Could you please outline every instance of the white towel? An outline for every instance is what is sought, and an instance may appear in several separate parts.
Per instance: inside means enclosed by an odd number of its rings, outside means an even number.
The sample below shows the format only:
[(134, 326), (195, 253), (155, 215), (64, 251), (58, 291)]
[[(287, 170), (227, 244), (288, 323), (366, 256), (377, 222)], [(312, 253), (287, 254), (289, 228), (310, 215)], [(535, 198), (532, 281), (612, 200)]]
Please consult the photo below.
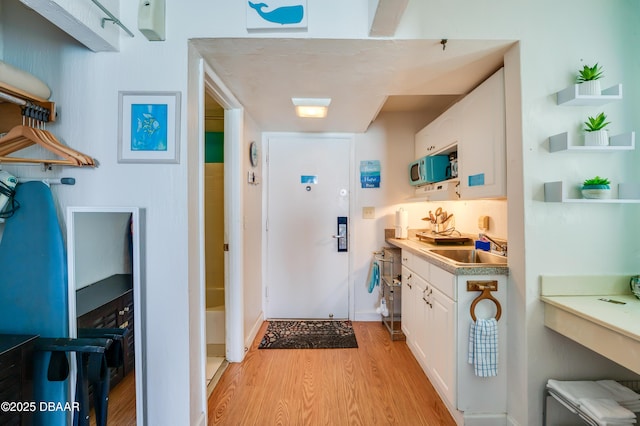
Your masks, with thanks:
[(477, 377), (486, 377), (497, 376), (498, 364), (498, 324), (495, 318), (489, 319), (479, 319), (475, 322), (471, 323), (469, 335), (469, 347), (468, 362), (474, 366), (474, 372)]
[(581, 407), (581, 409), (595, 419), (606, 422), (614, 422), (635, 423), (636, 419), (635, 414), (622, 406), (612, 399), (604, 399), (580, 398), (578, 401)]
[(612, 398), (611, 393), (605, 388), (593, 381), (562, 381), (551, 379), (549, 379), (547, 383), (548, 387), (554, 390), (561, 395), (574, 404), (579, 405), (578, 399), (583, 398), (590, 398), (594, 399), (605, 398)]
[(635, 404), (640, 402), (640, 395), (629, 388), (614, 380), (600, 380), (595, 382), (611, 392), (613, 399), (622, 405), (627, 404)]
[(635, 413), (636, 413), (640, 412), (640, 403), (630, 403), (624, 402), (626, 403), (620, 403), (620, 405), (626, 408)]

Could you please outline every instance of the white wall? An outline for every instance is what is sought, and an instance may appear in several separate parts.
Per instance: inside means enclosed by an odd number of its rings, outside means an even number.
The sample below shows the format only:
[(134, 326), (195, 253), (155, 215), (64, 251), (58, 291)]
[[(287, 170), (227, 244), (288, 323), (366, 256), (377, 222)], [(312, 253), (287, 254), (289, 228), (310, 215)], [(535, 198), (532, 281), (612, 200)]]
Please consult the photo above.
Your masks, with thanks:
[(128, 274), (132, 273), (130, 246), (130, 222), (131, 214), (125, 213), (87, 213), (77, 212), (75, 219), (75, 273), (76, 289), (79, 289), (116, 274)]
[[(510, 325), (523, 344), (515, 348), (520, 357), (510, 357), (510, 414), (514, 423), (522, 425), (540, 424), (543, 382), (549, 377), (622, 376), (624, 371), (542, 326), (542, 308), (538, 298), (538, 281), (541, 274), (576, 274), (637, 273), (640, 248), (639, 205), (578, 206), (542, 203), (542, 182), (562, 178), (576, 183), (586, 175), (605, 174), (614, 180), (640, 181), (639, 153), (595, 155), (548, 154), (545, 141), (551, 134), (574, 129), (591, 109), (556, 107), (554, 93), (572, 83), (573, 74), (584, 63), (598, 62), (605, 66), (605, 84), (624, 83), (624, 101), (602, 108), (612, 117), (614, 132), (640, 129), (640, 89), (633, 79), (640, 68), (635, 50), (640, 36), (635, 30), (640, 13), (640, 6), (635, 0), (613, 0), (604, 9), (598, 0), (539, 1), (535, 2), (499, 0), (489, 3), (411, 0), (397, 33), (398, 38), (501, 39), (521, 41), (518, 62), (522, 69), (522, 127), (508, 143), (517, 165), (520, 160), (523, 168), (509, 168), (509, 181), (523, 183), (509, 192), (520, 191), (520, 197), (510, 197), (508, 222), (524, 225), (520, 253), (511, 252), (514, 266), (509, 310), (520, 314)], [(200, 386), (189, 375), (190, 350), (189, 331), (189, 293), (197, 284), (189, 282), (187, 251), (187, 162), (176, 165), (124, 164), (116, 163), (118, 90), (187, 90), (187, 42), (188, 38), (246, 36), (244, 3), (219, 0), (191, 0), (187, 2), (167, 2), (167, 42), (150, 43), (138, 33), (134, 39), (122, 34), (119, 53), (92, 53), (14, 1), (2, 1), (3, 57), (6, 62), (26, 69), (50, 84), (60, 114), (58, 123), (48, 128), (72, 147), (97, 157), (101, 166), (94, 170), (64, 169), (64, 175), (77, 177), (76, 187), (56, 187), (53, 193), (62, 210), (69, 205), (136, 205), (147, 209), (146, 255), (148, 334), (148, 421), (153, 425), (187, 424), (191, 420), (189, 397), (191, 387)], [(286, 37), (366, 38), (368, 30), (367, 1), (311, 0), (308, 32), (275, 34)], [(387, 219), (357, 222), (358, 240), (357, 274), (365, 277), (354, 285), (364, 288), (369, 252), (382, 244), (380, 231), (389, 225)], [(381, 206), (378, 214), (388, 218), (402, 202), (400, 194), (383, 194), (383, 190), (356, 194), (358, 206)], [(382, 135), (373, 127), (363, 139), (356, 138), (356, 161), (387, 153)], [(136, 28), (137, 2), (121, 2), (121, 12), (127, 26)], [(195, 142), (187, 139), (184, 117), (181, 138), (181, 159)], [(23, 174), (41, 174), (38, 167), (6, 166)], [(356, 301), (358, 313), (370, 310), (371, 300), (366, 296)], [(401, 163), (408, 147), (400, 147), (401, 153), (389, 153), (392, 160)], [(248, 209), (248, 228), (262, 221)], [(374, 140), (371, 148), (361, 146), (366, 138)], [(275, 35), (262, 32), (251, 36), (266, 37)], [(398, 130), (404, 140), (410, 132)], [(253, 311), (255, 301), (247, 302)]]
[[(263, 183), (263, 170), (264, 158), (262, 146), (262, 138), (257, 126), (250, 116), (246, 116), (245, 122), (242, 152), (244, 165), (241, 183), (244, 189), (244, 202), (245, 214), (243, 219), (244, 237), (244, 249), (243, 254), (245, 262), (244, 271), (244, 286), (243, 290), (244, 306), (243, 320), (245, 341), (245, 347), (250, 347), (252, 337), (258, 332), (257, 328), (263, 321), (262, 252), (263, 247), (262, 240), (265, 219), (262, 210), (264, 184)], [(259, 163), (257, 167), (251, 167), (249, 154), (249, 145), (254, 140), (259, 148)], [(248, 184), (246, 176), (249, 171), (256, 173), (257, 186)]]

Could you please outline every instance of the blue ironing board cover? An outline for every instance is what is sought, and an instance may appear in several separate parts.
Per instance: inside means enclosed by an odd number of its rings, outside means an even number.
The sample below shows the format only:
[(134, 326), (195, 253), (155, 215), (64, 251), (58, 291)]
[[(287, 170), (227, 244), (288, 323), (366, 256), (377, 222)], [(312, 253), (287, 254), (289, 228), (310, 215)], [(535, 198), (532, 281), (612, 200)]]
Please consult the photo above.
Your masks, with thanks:
[[(20, 203), (20, 207), (13, 216), (7, 219), (0, 246), (0, 333), (13, 334), (36, 334), (42, 337), (69, 337), (68, 314), (68, 294), (66, 252), (58, 219), (50, 188), (42, 182), (33, 181), (20, 184), (16, 187), (16, 200)], [(65, 404), (68, 400), (67, 394), (68, 380), (61, 382), (49, 382), (46, 377), (50, 353), (36, 353), (34, 360), (34, 396), (37, 401), (60, 403)], [(67, 413), (63, 411), (55, 412), (35, 412), (35, 424), (49, 426), (66, 424)]]

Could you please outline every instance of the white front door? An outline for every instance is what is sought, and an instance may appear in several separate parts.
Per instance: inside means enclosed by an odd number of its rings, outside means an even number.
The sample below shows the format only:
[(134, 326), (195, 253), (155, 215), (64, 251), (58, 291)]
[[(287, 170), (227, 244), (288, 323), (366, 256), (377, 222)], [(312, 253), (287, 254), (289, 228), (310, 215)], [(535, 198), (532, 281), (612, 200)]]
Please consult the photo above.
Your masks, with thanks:
[(349, 211), (351, 139), (307, 136), (279, 136), (268, 139), (268, 174), (267, 271), (266, 308), (267, 318), (348, 318), (348, 278), (349, 272), (348, 251), (338, 251), (338, 217), (348, 218)]

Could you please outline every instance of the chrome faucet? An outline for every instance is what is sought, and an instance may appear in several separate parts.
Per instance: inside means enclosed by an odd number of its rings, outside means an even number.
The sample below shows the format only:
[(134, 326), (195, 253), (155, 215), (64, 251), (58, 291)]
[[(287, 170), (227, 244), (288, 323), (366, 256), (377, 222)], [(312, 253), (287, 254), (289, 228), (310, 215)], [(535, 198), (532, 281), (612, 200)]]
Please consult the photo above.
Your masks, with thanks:
[(507, 255), (507, 242), (505, 241), (502, 243), (497, 242), (486, 234), (482, 233), (479, 234), (479, 239), (483, 239), (483, 238), (487, 239), (490, 243), (492, 243), (495, 248), (495, 252), (496, 251), (501, 255), (506, 257)]

